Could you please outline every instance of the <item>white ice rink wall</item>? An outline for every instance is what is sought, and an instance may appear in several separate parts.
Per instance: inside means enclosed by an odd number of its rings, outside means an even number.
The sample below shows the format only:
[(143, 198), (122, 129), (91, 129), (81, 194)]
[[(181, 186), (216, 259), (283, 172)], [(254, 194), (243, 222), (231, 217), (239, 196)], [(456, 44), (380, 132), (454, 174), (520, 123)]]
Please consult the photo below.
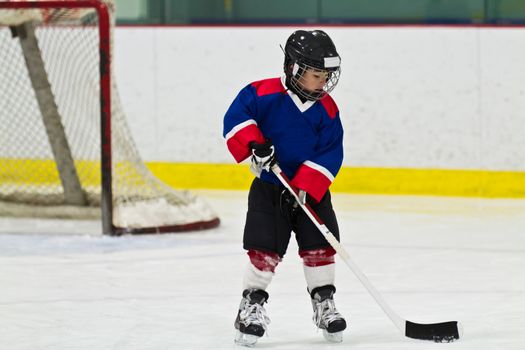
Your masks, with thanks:
[[(344, 171), (372, 169), (390, 169), (394, 178), (404, 169), (420, 171), (430, 170), (435, 173), (420, 173), (416, 181), (431, 181), (435, 174), (446, 181), (471, 183), (465, 171), (483, 175), (482, 183), (499, 180), (487, 178), (487, 174), (505, 174), (507, 183), (524, 186), (525, 151), (525, 28), (485, 27), (441, 27), (397, 26), (375, 27), (334, 26), (322, 27), (333, 39), (342, 58), (342, 77), (333, 95), (338, 104), (346, 134)], [(243, 26), (235, 27), (117, 27), (115, 63), (117, 78), (125, 109), (138, 145), (144, 158), (166, 167), (177, 164), (230, 165), (234, 163), (222, 140), (222, 117), (238, 91), (252, 81), (281, 75), (283, 54), (278, 44), (284, 44), (289, 34), (300, 27), (264, 27)], [(374, 173), (366, 171), (357, 178), (373, 177)], [(373, 180), (377, 184), (385, 173)], [(460, 172), (446, 173), (449, 169)], [(177, 175), (163, 174), (170, 178)]]

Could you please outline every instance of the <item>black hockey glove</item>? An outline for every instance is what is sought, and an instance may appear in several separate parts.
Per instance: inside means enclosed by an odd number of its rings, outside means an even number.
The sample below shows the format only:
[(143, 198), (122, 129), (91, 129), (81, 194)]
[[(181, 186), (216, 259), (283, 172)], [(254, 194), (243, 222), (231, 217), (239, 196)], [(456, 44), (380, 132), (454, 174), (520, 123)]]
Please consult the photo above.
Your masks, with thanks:
[(298, 206), (300, 204), (305, 205), (307, 200), (307, 192), (301, 189), (299, 189), (298, 198), (299, 196), (299, 204), (296, 199), (294, 206)]
[[(281, 191), (280, 202), (281, 212), (285, 215), (291, 215), (293, 218), (297, 213), (303, 211), (300, 208), (299, 204), (295, 197), (289, 190), (283, 189), (282, 193)], [(298, 194), (299, 200), (302, 205), (306, 204), (307, 196), (307, 192), (298, 188), (299, 193)]]
[(270, 171), (271, 166), (275, 164), (276, 161), (275, 156), (275, 149), (271, 141), (272, 140), (267, 139), (265, 143), (261, 144), (254, 142), (250, 142), (249, 146), (252, 150), (251, 165), (250, 169), (258, 178), (263, 170)]
[(301, 189), (298, 189), (298, 194), (299, 202), (291, 193), (290, 195), (292, 199), (293, 202), (292, 207), (292, 211), (295, 212), (299, 209), (300, 204), (303, 205), (305, 205), (307, 200), (307, 192)]

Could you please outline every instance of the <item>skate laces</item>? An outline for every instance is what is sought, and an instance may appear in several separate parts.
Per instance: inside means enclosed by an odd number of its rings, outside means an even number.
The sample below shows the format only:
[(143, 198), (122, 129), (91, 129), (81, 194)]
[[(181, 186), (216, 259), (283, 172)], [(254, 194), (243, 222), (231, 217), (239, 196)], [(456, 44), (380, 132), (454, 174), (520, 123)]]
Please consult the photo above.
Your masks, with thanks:
[(342, 315), (339, 313), (335, 307), (334, 299), (326, 299), (321, 302), (316, 302), (316, 307), (314, 311), (313, 320), (318, 328), (326, 328), (332, 322), (338, 320), (343, 319)]
[(265, 331), (267, 330), (267, 327), (270, 322), (270, 320), (263, 306), (257, 303), (250, 304), (246, 300), (246, 303), (241, 311), (239, 315), (240, 317), (240, 321), (246, 326), (253, 324), (262, 326)]

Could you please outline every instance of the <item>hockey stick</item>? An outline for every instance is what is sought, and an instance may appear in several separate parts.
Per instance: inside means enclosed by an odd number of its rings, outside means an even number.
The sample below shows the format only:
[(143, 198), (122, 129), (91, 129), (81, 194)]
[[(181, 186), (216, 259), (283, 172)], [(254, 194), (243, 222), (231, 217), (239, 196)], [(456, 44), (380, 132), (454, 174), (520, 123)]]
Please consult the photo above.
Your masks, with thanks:
[(308, 203), (302, 204), (299, 198), (298, 190), (291, 186), (290, 182), (286, 175), (280, 168), (278, 164), (274, 164), (271, 168), (272, 171), (295, 198), (306, 214), (324, 236), (340, 257), (352, 271), (395, 325), (405, 336), (416, 339), (425, 340), (429, 340), (437, 342), (451, 342), (460, 338), (462, 331), (461, 324), (457, 321), (451, 321), (439, 323), (425, 324), (415, 323), (402, 318), (389, 306), (364, 274), (350, 258), (349, 255)]

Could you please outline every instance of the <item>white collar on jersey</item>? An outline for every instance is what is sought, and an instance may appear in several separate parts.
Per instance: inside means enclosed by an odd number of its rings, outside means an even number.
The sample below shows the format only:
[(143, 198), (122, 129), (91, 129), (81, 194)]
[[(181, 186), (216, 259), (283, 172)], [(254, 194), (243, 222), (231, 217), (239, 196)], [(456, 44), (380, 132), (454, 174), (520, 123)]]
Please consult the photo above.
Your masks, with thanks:
[(281, 83), (296, 106), (299, 110), (303, 113), (311, 107), (316, 101), (307, 101), (303, 103), (299, 97), (293, 92), (286, 87), (286, 76), (281, 76)]

